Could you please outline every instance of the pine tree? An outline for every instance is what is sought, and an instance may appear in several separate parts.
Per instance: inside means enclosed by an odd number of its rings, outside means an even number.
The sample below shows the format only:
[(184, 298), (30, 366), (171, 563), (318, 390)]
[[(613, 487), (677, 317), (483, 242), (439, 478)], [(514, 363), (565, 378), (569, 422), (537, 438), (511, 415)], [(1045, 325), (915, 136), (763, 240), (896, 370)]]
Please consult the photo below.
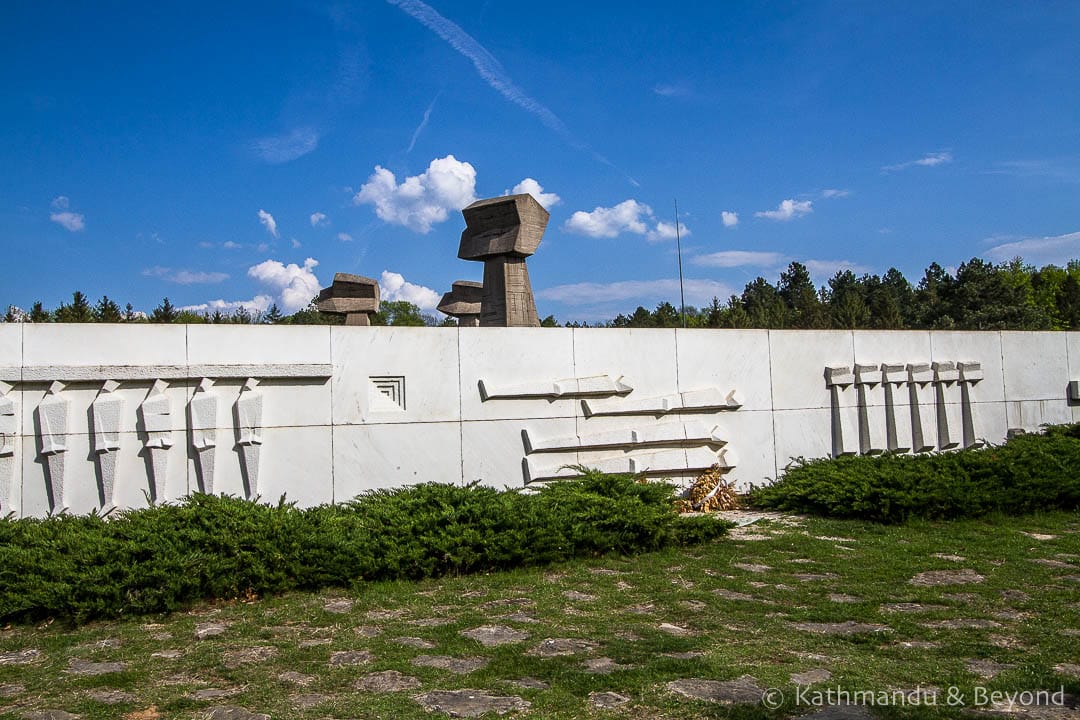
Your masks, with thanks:
[(177, 311), (166, 296), (162, 302), (150, 315), (150, 321), (154, 323), (170, 323), (175, 322), (177, 315)]
[(72, 303), (68, 305), (62, 303), (55, 313), (57, 322), (68, 323), (88, 323), (94, 321), (93, 311), (89, 302), (85, 295), (79, 291), (74, 291), (72, 298)]
[(123, 319), (119, 305), (107, 297), (109, 296), (103, 296), (96, 305), (93, 312), (93, 318), (95, 322), (104, 323), (119, 323)]
[(35, 301), (31, 307), (29, 317), (29, 321), (35, 323), (45, 323), (54, 321), (52, 313), (45, 309), (41, 301)]

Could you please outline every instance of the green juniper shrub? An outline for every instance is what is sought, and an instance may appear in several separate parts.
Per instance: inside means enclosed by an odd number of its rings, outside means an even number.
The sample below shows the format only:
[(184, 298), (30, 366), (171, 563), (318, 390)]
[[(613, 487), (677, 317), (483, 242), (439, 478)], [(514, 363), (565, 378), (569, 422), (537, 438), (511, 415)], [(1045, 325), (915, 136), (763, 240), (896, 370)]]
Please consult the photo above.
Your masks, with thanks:
[(942, 519), (979, 516), (994, 512), (1021, 514), (1043, 510), (1080, 508), (1080, 424), (1048, 428), (1044, 433), (1020, 435), (999, 446), (923, 455), (856, 456), (796, 462), (777, 483), (753, 490), (749, 499), (753, 506), (846, 518), (858, 518), (887, 523), (902, 522), (910, 518)]
[(580, 478), (551, 483), (534, 492), (501, 491), (486, 487), (427, 483), (412, 487), (368, 492), (345, 504), (300, 509), (287, 502), (266, 506), (233, 497), (194, 494), (178, 503), (120, 512), (107, 520), (93, 515), (0, 521), (0, 621), (29, 621), (52, 616), (77, 620), (174, 611), (202, 599), (230, 599), (388, 579), (412, 579), (546, 564), (583, 556), (647, 551), (671, 545), (702, 542), (722, 535), (730, 525), (713, 518), (686, 518), (675, 512), (671, 485), (638, 482), (633, 476), (585, 472)]

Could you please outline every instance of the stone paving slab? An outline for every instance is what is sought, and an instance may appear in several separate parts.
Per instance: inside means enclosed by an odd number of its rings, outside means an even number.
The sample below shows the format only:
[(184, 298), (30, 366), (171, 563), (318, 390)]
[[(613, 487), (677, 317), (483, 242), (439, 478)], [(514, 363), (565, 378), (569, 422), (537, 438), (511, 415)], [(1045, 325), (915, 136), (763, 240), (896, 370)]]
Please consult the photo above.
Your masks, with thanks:
[(451, 717), (472, 718), (491, 712), (502, 715), (512, 712), (527, 710), (532, 704), (518, 696), (504, 696), (488, 695), (485, 690), (463, 689), (454, 691), (436, 690), (425, 693), (415, 698), (418, 703), (429, 711), (444, 712)]

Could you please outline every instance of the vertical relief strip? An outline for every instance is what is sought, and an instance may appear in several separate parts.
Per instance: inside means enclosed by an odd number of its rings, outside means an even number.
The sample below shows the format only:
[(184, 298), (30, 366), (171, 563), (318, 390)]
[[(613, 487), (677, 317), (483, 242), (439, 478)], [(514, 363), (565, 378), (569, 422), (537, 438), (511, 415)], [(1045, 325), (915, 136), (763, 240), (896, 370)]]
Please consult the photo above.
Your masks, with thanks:
[(191, 429), (192, 445), (196, 453), (196, 470), (201, 491), (208, 494), (214, 494), (214, 480), (218, 399), (216, 393), (212, 392), (214, 382), (209, 378), (202, 378), (189, 404), (189, 420)]
[(865, 365), (855, 364), (855, 379), (858, 407), (859, 450), (861, 454), (866, 455), (880, 454), (885, 450), (886, 438), (881, 437), (881, 426), (871, 420), (869, 408), (869, 396), (875, 386), (881, 382), (881, 376), (880, 365)]
[(50, 493), (50, 507), (53, 512), (59, 512), (66, 509), (65, 492), (65, 455), (67, 448), (68, 417), (70, 401), (60, 395), (65, 388), (63, 383), (56, 381), (51, 384), (44, 398), (36, 410), (40, 434), (41, 455), (47, 460), (45, 466)]
[(242, 387), (236, 406), (240, 450), (245, 487), (248, 499), (252, 499), (258, 495), (258, 485), (262, 422), (263, 394), (257, 388), (259, 381), (254, 378), (248, 378)]
[(841, 405), (841, 397), (844, 390), (849, 386), (853, 384), (855, 379), (850, 367), (825, 367), (825, 381), (830, 391), (831, 401), (831, 415), (832, 449), (833, 457), (855, 454), (855, 449), (846, 447), (844, 433), (843, 409)]
[(119, 388), (119, 383), (113, 380), (106, 380), (91, 406), (91, 418), (93, 429), (93, 451), (96, 457), (101, 505), (102, 511), (114, 508), (114, 494), (117, 458), (120, 447), (120, 428), (123, 409), (123, 399), (114, 392)]
[(984, 373), (979, 362), (961, 362), (957, 364), (958, 368), (961, 393), (963, 448), (977, 447), (984, 445), (985, 441), (977, 437), (975, 428), (971, 395), (971, 391), (974, 385), (984, 379)]
[(955, 362), (933, 362), (932, 366), (934, 377), (938, 438), (938, 448), (942, 450), (959, 447), (960, 441), (955, 439), (955, 427), (950, 427), (950, 408), (947, 399), (947, 392), (950, 386), (959, 380), (959, 375)]
[(4, 382), (0, 381), (0, 515), (4, 515), (13, 510), (11, 506), (13, 499), (12, 491), (15, 473), (15, 444), (17, 440), (18, 423), (17, 418), (17, 408), (14, 398), (9, 394), (13, 386)]
[(899, 389), (909, 380), (906, 366), (902, 364), (882, 364), (880, 368), (882, 375), (882, 383), (884, 390), (886, 410), (886, 447), (889, 452), (904, 453), (911, 450), (910, 433), (910, 415), (911, 411), (910, 398)]
[(929, 363), (907, 364), (909, 397), (909, 405), (911, 417), (912, 451), (918, 453), (930, 451), (935, 448), (935, 443), (928, 435), (930, 424), (936, 420), (929, 415), (933, 406), (929, 404), (928, 387), (932, 382), (934, 374)]
[(171, 403), (165, 392), (168, 386), (166, 381), (157, 379), (139, 409), (146, 434), (144, 449), (149, 454), (150, 484), (153, 502), (162, 502), (166, 500), (166, 484), (168, 461), (168, 450), (173, 444), (171, 425)]

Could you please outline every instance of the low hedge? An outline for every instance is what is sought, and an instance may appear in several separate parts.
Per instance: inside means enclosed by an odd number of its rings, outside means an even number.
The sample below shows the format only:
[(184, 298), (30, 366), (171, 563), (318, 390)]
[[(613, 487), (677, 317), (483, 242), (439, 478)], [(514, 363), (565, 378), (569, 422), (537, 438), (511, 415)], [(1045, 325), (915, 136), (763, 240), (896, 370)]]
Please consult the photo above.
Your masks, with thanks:
[(774, 484), (753, 490), (748, 499), (752, 506), (842, 518), (859, 518), (885, 523), (899, 523), (911, 518), (941, 519), (978, 516), (990, 513), (1022, 514), (1043, 510), (1080, 508), (1080, 424), (1047, 428), (1043, 433), (1020, 435), (999, 446), (923, 455), (856, 456), (797, 462)]
[(63, 515), (49, 518), (0, 521), (0, 621), (28, 621), (48, 617), (67, 617), (76, 620), (173, 611), (204, 599), (258, 596), (291, 590), (343, 586), (369, 580), (430, 577), (544, 564), (585, 556), (646, 551), (670, 545), (700, 542), (724, 534), (728, 525), (711, 518), (678, 516), (673, 507), (673, 488), (663, 484), (637, 482), (632, 476), (603, 476), (589, 472), (580, 478), (552, 483), (533, 493), (431, 483), (400, 489), (371, 491), (348, 503), (301, 509), (282, 501), (274, 507), (231, 497), (195, 494), (178, 503), (122, 512), (110, 518)]

